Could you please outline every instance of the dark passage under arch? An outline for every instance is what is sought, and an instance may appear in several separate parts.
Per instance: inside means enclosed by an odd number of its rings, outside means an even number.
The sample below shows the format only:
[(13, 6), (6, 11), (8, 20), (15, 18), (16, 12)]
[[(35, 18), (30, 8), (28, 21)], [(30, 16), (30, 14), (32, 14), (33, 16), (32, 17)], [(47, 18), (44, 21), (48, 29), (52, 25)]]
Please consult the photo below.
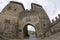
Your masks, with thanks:
[[(36, 30), (35, 27), (32, 24), (28, 24), (24, 26), (23, 30), (24, 38), (29, 38), (31, 34), (34, 35), (36, 34), (36, 31), (34, 31), (35, 30)], [(30, 27), (30, 26), (33, 27), (34, 29), (31, 30), (28, 30), (28, 27)], [(32, 31), (33, 30), (33, 31)]]

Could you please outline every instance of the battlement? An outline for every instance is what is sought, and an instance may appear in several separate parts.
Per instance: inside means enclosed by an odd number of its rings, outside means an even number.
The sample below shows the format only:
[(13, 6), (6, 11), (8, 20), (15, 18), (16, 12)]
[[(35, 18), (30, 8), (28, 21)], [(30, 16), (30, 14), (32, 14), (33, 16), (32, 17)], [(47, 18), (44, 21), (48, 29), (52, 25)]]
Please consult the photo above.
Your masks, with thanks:
[(54, 21), (54, 19), (52, 19), (52, 22), (50, 26), (53, 26), (60, 22), (60, 14), (58, 14), (58, 19), (56, 16)]

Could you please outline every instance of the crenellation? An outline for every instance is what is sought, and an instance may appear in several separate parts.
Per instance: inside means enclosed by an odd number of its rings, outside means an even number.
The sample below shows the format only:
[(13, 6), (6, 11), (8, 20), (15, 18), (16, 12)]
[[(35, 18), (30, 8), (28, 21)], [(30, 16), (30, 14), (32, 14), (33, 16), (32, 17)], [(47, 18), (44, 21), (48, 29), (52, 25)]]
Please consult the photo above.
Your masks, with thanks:
[[(53, 18), (52, 20), (52, 24), (58, 23), (60, 20), (60, 18), (55, 17), (55, 21)], [(57, 15), (60, 17), (60, 14)]]
[(60, 29), (60, 14), (58, 14), (59, 18), (55, 17), (56, 21), (55, 22), (53, 18), (52, 20), (52, 24), (51, 22), (50, 28), (52, 33), (58, 32)]
[(59, 19), (60, 18), (60, 14), (58, 14)]
[(52, 23), (54, 23), (54, 19), (52, 19)]
[(57, 16), (56, 18), (55, 16), (56, 22), (58, 20)]

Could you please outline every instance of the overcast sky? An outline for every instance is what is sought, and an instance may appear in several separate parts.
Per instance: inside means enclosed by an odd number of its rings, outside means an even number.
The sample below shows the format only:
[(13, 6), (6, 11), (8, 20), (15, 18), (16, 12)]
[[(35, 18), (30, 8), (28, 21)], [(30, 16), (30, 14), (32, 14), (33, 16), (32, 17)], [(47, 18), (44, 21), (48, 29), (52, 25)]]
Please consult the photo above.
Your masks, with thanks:
[[(36, 3), (43, 6), (44, 9), (48, 15), (50, 19), (50, 20), (56, 18), (54, 17), (58, 16), (59, 13), (60, 15), (60, 0), (13, 0), (14, 1), (20, 2), (24, 4), (25, 9), (30, 9), (31, 7), (31, 3)], [(4, 7), (11, 1), (13, 1), (11, 0), (0, 0), (0, 13)]]

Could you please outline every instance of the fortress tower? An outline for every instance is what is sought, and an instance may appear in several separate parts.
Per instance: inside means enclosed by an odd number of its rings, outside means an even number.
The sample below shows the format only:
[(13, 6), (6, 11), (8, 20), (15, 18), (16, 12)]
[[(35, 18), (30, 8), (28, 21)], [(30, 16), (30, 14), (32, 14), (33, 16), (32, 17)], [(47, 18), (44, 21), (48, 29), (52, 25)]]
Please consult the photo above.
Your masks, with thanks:
[[(3, 33), (1, 35), (5, 36), (3, 37), (12, 38), (21, 38), (19, 39), (24, 38), (28, 35), (27, 30), (26, 24), (27, 25), (33, 25), (36, 31), (36, 37), (41, 37), (48, 36), (50, 32), (54, 32), (52, 31), (52, 27), (53, 29), (55, 27), (56, 23), (54, 25), (54, 21), (53, 23), (51, 23), (47, 14), (41, 5), (40, 5), (33, 3), (31, 5), (31, 10), (25, 10), (25, 9), (22, 3), (17, 2), (13, 1), (11, 1), (2, 11), (0, 15), (0, 33)], [(57, 17), (56, 19), (58, 20)], [(59, 16), (60, 18), (60, 15)], [(57, 26), (56, 25), (56, 27), (57, 27)], [(53, 27), (53, 26), (54, 26), (54, 27)]]

